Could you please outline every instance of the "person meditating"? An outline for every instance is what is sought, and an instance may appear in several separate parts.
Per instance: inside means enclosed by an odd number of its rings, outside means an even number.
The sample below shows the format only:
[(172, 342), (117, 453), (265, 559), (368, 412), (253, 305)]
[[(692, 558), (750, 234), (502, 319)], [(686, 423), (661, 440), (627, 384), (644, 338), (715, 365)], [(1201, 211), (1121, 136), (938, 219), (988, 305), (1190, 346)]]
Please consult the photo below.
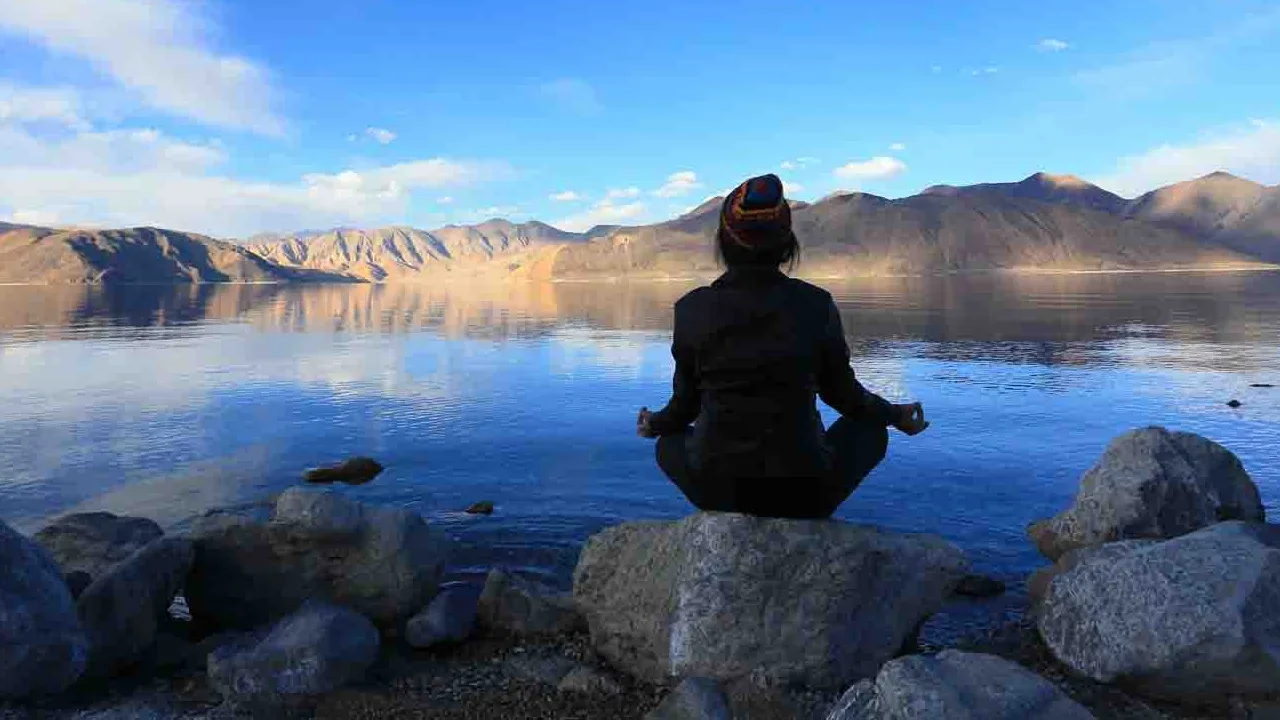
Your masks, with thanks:
[[(730, 193), (723, 203), (716, 243), (725, 272), (709, 286), (697, 288), (676, 302), (672, 349), (675, 362), (673, 395), (666, 407), (656, 412), (640, 409), (636, 431), (644, 438), (658, 438), (656, 453), (660, 468), (698, 509), (788, 518), (828, 518), (886, 455), (889, 425), (914, 436), (929, 427), (920, 403), (894, 405), (865, 389), (855, 377), (838, 310), (829, 292), (783, 274), (781, 266), (793, 269), (800, 251), (780, 179), (772, 174), (749, 179)], [(817, 409), (815, 394), (842, 417), (825, 430)]]

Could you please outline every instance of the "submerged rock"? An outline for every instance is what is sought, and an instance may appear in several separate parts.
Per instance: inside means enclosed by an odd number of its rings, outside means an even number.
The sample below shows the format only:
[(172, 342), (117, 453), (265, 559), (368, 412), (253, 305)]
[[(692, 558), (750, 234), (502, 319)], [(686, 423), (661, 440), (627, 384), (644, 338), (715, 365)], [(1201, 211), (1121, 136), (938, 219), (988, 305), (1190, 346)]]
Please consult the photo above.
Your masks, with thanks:
[(731, 716), (728, 702), (723, 690), (715, 680), (704, 678), (687, 678), (678, 685), (663, 701), (660, 705), (646, 715), (645, 720), (730, 720)]
[(425, 609), (406, 622), (405, 639), (412, 647), (423, 648), (446, 642), (461, 642), (471, 635), (477, 623), (478, 605), (478, 594), (474, 588), (459, 586), (444, 588), (428, 605)]
[(570, 631), (581, 626), (581, 617), (574, 605), (573, 598), (534, 581), (495, 568), (488, 574), (484, 588), (479, 600), (479, 622), (487, 629), (518, 634), (556, 634)]
[(1198, 435), (1153, 427), (1128, 432), (1113, 440), (1097, 463), (1085, 474), (1072, 507), (1057, 516), (1031, 524), (1027, 532), (1043, 555), (1055, 561), (1071, 550), (1125, 539), (1176, 537), (1224, 520), (1262, 521), (1266, 518), (1258, 490), (1236, 455), (1220, 445)]
[(854, 680), (871, 675), (896, 654), (924, 620), (941, 608), (967, 570), (967, 561), (957, 548), (935, 536), (894, 534), (835, 521), (780, 520), (725, 513), (699, 513), (678, 522), (629, 522), (597, 534), (587, 542), (575, 571), (574, 598), (588, 621), (593, 646), (612, 664), (636, 676), (657, 682), (673, 676), (729, 679), (757, 672), (772, 679), (815, 687), (843, 687)]
[(213, 651), (208, 658), (208, 675), (211, 686), (225, 697), (238, 700), (265, 701), (287, 700), (330, 692), (362, 678), (377, 657), (380, 640), (378, 631), (370, 621), (355, 611), (318, 601), (309, 601), (296, 612), (268, 628), (236, 638)]
[(1074, 671), (1101, 682), (1124, 682), (1151, 696), (1192, 701), (1239, 695), (1280, 693), (1280, 625), (1275, 618), (1280, 596), (1280, 527), (1228, 521), (1164, 542), (1129, 541), (1110, 544), (1075, 559), (1075, 565), (1052, 579), (1036, 614), (1039, 632), (1054, 655)]
[(493, 513), (495, 508), (494, 503), (490, 501), (481, 501), (472, 504), (463, 511), (468, 514), (474, 514), (489, 515)]
[(78, 613), (90, 643), (90, 673), (99, 676), (110, 675), (125, 669), (140, 658), (153, 644), (160, 626), (174, 597), (184, 585), (192, 563), (194, 551), (190, 540), (183, 538), (160, 538), (142, 548), (95, 580), (77, 600)]
[(251, 629), (293, 612), (305, 599), (316, 597), (355, 609), (380, 624), (399, 625), (424, 607), (436, 595), (450, 544), (443, 532), (409, 509), (366, 505), (328, 491), (295, 487), (281, 494), (268, 514), (260, 509), (212, 512), (194, 522), (195, 562), (184, 593), (195, 621), (217, 628)]
[(1239, 400), (1233, 399), (1226, 403), (1228, 407), (1234, 408), (1238, 408), (1242, 406), (1242, 404)]
[(954, 590), (954, 594), (967, 597), (986, 598), (998, 596), (1004, 593), (1006, 589), (1005, 583), (999, 579), (977, 574), (969, 574), (964, 576)]
[(1026, 720), (1090, 720), (1094, 717), (1090, 711), (1069, 698), (1047, 680), (1010, 661), (991, 655), (946, 650), (935, 656), (914, 655), (894, 660), (885, 665), (875, 679), (860, 681), (846, 692), (827, 716), (827, 720)]
[(372, 480), (384, 470), (383, 466), (374, 459), (366, 457), (352, 457), (345, 461), (335, 465), (311, 469), (304, 474), (304, 478), (307, 482), (316, 483), (325, 483), (342, 482), (354, 485), (364, 484)]
[(90, 512), (65, 515), (48, 524), (34, 535), (34, 539), (48, 550), (66, 575), (83, 572), (95, 579), (149, 543), (159, 538), (164, 534), (159, 525), (150, 519), (115, 515), (108, 512)]
[(0, 700), (57, 693), (72, 685), (84, 670), (88, 657), (88, 642), (80, 625), (73, 600), (57, 564), (46, 550), (0, 521), (0, 665)]

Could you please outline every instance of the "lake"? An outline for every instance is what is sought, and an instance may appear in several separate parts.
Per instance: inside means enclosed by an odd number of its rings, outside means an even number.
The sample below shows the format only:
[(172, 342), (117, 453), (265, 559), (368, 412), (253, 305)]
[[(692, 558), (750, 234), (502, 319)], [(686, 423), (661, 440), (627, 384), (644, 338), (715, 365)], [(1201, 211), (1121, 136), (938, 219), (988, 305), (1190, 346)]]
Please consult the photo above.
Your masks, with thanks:
[[(662, 406), (669, 395), (671, 305), (690, 284), (567, 283), (500, 288), (391, 285), (215, 285), (180, 287), (0, 287), (0, 517), (28, 533), (57, 513), (98, 509), (147, 516), (175, 529), (210, 507), (249, 502), (298, 483), (304, 469), (356, 454), (372, 455), (388, 467), (373, 484), (340, 490), (362, 499), (409, 506), (444, 525), (460, 544), (453, 575), (474, 578), (494, 563), (526, 569), (566, 587), (580, 542), (593, 532), (624, 519), (680, 517), (692, 509), (653, 464), (653, 443), (633, 435), (637, 408)], [(898, 530), (940, 533), (968, 551), (976, 568), (1012, 583), (1007, 597), (954, 608), (948, 629), (1019, 611), (1022, 578), (1042, 562), (1022, 532), (1028, 523), (1066, 507), (1081, 476), (1115, 434), (1152, 423), (1203, 434), (1236, 451), (1259, 485), (1269, 513), (1280, 509), (1280, 389), (1252, 388), (1253, 383), (1280, 383), (1280, 272), (1235, 274), (983, 275), (825, 283), (838, 299), (861, 381), (890, 400), (921, 399), (933, 427), (914, 439), (893, 432), (888, 458), (841, 508), (839, 517)], [(480, 499), (497, 503), (493, 517), (469, 517), (457, 511)]]

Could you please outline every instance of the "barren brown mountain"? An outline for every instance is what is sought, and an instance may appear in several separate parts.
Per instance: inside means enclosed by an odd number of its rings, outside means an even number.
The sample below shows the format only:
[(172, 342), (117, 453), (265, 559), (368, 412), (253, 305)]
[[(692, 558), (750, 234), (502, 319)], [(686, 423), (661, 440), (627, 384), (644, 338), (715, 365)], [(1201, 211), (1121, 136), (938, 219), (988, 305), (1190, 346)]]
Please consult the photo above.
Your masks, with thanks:
[(120, 230), (57, 230), (45, 228), (20, 227), (7, 230), (0, 228), (0, 283), (48, 283), (231, 282), (256, 282), (301, 279), (297, 272), (275, 266), (238, 245), (192, 234), (144, 227)]
[(1197, 179), (1168, 186), (1143, 195), (1130, 203), (1125, 211), (1126, 215), (1164, 226), (1178, 228), (1215, 241), (1233, 249), (1271, 261), (1280, 261), (1280, 186), (1269, 187), (1223, 172), (1216, 172)]
[(376, 282), (412, 279), (421, 275), (446, 272), (461, 273), (489, 269), (512, 271), (528, 260), (531, 252), (557, 245), (584, 241), (589, 236), (562, 231), (540, 222), (516, 224), (501, 220), (491, 220), (476, 226), (450, 226), (431, 231), (398, 227), (369, 230), (340, 230), (303, 237), (289, 237), (247, 244), (249, 249), (274, 263), (284, 266), (325, 271), (357, 279)]

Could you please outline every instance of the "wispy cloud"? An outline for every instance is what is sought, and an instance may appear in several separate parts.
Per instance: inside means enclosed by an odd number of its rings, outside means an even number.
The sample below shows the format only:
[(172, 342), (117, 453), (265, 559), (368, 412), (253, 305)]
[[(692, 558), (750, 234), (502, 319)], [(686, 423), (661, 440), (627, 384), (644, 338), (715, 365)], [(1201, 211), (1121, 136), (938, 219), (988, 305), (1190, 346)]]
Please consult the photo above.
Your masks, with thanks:
[(595, 88), (584, 80), (576, 78), (562, 78), (544, 83), (539, 88), (540, 93), (564, 110), (581, 115), (593, 115), (599, 113), (603, 108)]
[(578, 232), (586, 231), (595, 226), (601, 225), (632, 224), (638, 222), (649, 214), (649, 207), (642, 201), (635, 200), (627, 201), (640, 195), (639, 189), (634, 187), (607, 190), (604, 198), (585, 211), (559, 219), (552, 224), (562, 229)]
[(833, 174), (839, 179), (859, 181), (878, 180), (888, 179), (903, 174), (907, 169), (906, 163), (896, 158), (888, 156), (877, 156), (865, 161), (856, 161), (848, 163), (835, 169)]
[(1194, 140), (1180, 144), (1164, 144), (1141, 153), (1121, 158), (1111, 172), (1095, 179), (1095, 183), (1121, 195), (1135, 196), (1157, 188), (1223, 170), (1266, 184), (1280, 183), (1280, 118), (1272, 119), (1258, 119), (1206, 131)]
[(975, 77), (980, 76), (997, 74), (999, 72), (999, 68), (994, 66), (989, 66), (987, 67), (971, 70), (970, 74)]
[(454, 203), (454, 198), (450, 196), (444, 196), (438, 198), (436, 202), (441, 205), (446, 205)]
[(785, 195), (794, 195), (802, 192), (806, 189), (804, 186), (798, 183), (790, 182), (783, 180), (783, 190)]
[(396, 133), (388, 129), (376, 127), (368, 127), (365, 131), (366, 135), (382, 145), (387, 145), (393, 142), (397, 137)]
[(565, 191), (554, 193), (549, 196), (549, 199), (555, 202), (573, 202), (581, 200), (583, 197), (576, 192), (571, 190), (565, 190)]
[(818, 158), (808, 157), (800, 157), (793, 160), (787, 160), (780, 163), (780, 169), (789, 171), (804, 169), (809, 166), (819, 162)]
[(684, 196), (702, 187), (695, 172), (691, 171), (681, 171), (670, 174), (662, 186), (653, 191), (653, 195), (663, 198), (671, 198)]
[(1203, 36), (1152, 42), (1126, 53), (1112, 62), (1077, 72), (1071, 78), (1076, 87), (1112, 100), (1132, 100), (1158, 96), (1205, 81), (1214, 62), (1243, 46), (1270, 41), (1280, 28), (1280, 8), (1269, 12), (1254, 13)]
[(1055, 53), (1065, 51), (1071, 47), (1070, 43), (1057, 38), (1046, 38), (1039, 41), (1036, 45), (1036, 49), (1042, 52)]
[(0, 31), (23, 36), (55, 52), (80, 57), (124, 88), (140, 96), (150, 107), (210, 125), (276, 135), (283, 133), (286, 124), (273, 108), (274, 94), (266, 69), (250, 60), (218, 52), (205, 39), (217, 35), (211, 21), (197, 12), (198, 5), (174, 0), (4, 0), (0, 2)]
[(898, 142), (890, 144), (889, 149), (892, 151), (899, 152), (904, 151), (908, 148), (904, 143)]
[(50, 123), (76, 130), (88, 129), (89, 125), (84, 117), (79, 93), (71, 88), (38, 88), (20, 87), (0, 81), (0, 123)]
[(293, 182), (264, 182), (240, 180), (221, 171), (228, 159), (223, 145), (215, 140), (196, 142), (177, 139), (155, 129), (92, 130), (51, 136), (26, 130), (21, 123), (0, 123), (0, 195), (5, 205), (27, 218), (54, 217), (64, 223), (118, 226), (153, 225), (233, 237), (268, 230), (290, 230), (299, 227), (402, 220), (416, 191), (473, 185), (511, 178), (515, 171), (503, 162), (433, 158), (385, 166), (306, 175)]

